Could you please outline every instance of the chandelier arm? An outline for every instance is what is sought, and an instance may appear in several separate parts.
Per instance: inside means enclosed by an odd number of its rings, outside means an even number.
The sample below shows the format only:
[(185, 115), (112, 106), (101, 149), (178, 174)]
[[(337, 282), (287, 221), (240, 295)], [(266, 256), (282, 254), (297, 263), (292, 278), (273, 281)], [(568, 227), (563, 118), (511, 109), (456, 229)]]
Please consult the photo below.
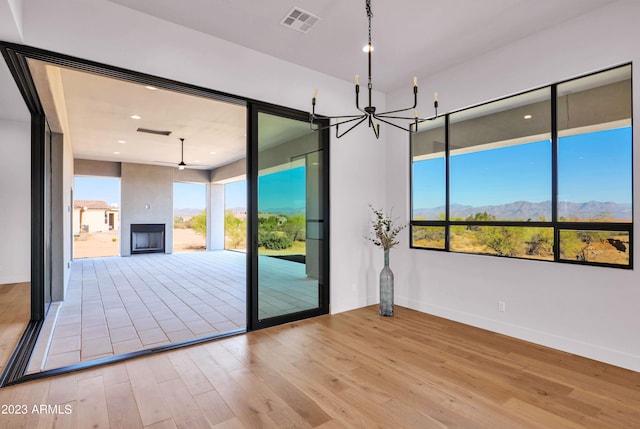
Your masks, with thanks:
[[(327, 129), (352, 122), (366, 119), (366, 115), (351, 115), (347, 116), (339, 116), (325, 117), (319, 118), (315, 117), (310, 120), (310, 126), (311, 130), (315, 131), (319, 131)], [(318, 126), (315, 122), (316, 119), (324, 119), (328, 120), (337, 119), (346, 119), (341, 121), (340, 121), (324, 126)]]
[(363, 115), (363, 116), (360, 120), (350, 127), (345, 131), (341, 133), (339, 133), (339, 125), (341, 125), (355, 120), (346, 121), (339, 123), (334, 124), (331, 126), (336, 126), (336, 138), (340, 138), (358, 126), (364, 121), (367, 119), (367, 115)]
[[(375, 117), (378, 118), (392, 119), (403, 120), (408, 120), (413, 122), (416, 118), (415, 116), (413, 117), (396, 116), (383, 114), (376, 114)], [(418, 118), (416, 119), (420, 120), (423, 118)]]
[(401, 126), (387, 120), (383, 118), (381, 118), (376, 115), (375, 118), (380, 121), (397, 128), (408, 132), (411, 132), (411, 128), (405, 128)]
[(368, 114), (367, 113), (364, 109), (359, 106), (359, 92), (360, 86), (361, 85), (357, 84), (355, 86), (356, 97), (355, 102), (356, 100), (356, 108), (361, 112), (364, 114)]
[(393, 110), (384, 112), (376, 113), (376, 116), (386, 116), (391, 114), (404, 112), (412, 110), (414, 110), (416, 106), (415, 104), (411, 107), (409, 107), (402, 109)]

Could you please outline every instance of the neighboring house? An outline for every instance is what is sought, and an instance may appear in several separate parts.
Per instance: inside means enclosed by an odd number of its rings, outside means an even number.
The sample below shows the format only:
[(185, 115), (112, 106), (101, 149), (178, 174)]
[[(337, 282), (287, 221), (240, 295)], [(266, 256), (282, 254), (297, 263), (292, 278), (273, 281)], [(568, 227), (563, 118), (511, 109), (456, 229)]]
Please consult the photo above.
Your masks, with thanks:
[(81, 233), (88, 233), (103, 232), (111, 230), (119, 230), (119, 209), (108, 205), (105, 201), (97, 200), (74, 200), (73, 219), (73, 232), (75, 236)]

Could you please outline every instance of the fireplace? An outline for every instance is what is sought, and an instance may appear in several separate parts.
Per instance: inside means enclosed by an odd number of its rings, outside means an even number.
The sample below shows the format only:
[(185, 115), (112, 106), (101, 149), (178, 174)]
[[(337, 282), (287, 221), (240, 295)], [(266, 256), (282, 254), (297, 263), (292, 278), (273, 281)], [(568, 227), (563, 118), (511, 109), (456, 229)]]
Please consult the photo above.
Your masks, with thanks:
[(165, 253), (165, 224), (131, 224), (131, 254), (150, 253)]

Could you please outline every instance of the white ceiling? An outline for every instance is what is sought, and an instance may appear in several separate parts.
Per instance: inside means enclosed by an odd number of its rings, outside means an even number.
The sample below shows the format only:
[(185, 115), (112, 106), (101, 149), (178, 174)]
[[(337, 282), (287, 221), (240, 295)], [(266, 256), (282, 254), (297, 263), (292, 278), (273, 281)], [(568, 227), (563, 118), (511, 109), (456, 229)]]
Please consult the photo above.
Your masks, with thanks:
[[(180, 137), (185, 137), (184, 160), (190, 166), (210, 169), (244, 157), (246, 142), (245, 107), (159, 89), (151, 92), (142, 85), (47, 65), (46, 84), (39, 82), (39, 87), (52, 85), (56, 100), (54, 108), (61, 117), (77, 158), (175, 165), (180, 161)], [(426, 76), (444, 69), (615, 1), (609, 0), (373, 0), (373, 82), (376, 89), (387, 91), (410, 85), (412, 76)], [(355, 74), (366, 75), (366, 55), (361, 50), (367, 39), (367, 19), (363, 0), (191, 0), (187, 3), (176, 0), (109, 0), (124, 6), (187, 27), (347, 80), (352, 80)], [(306, 35), (279, 24), (295, 5), (322, 18)], [(172, 131), (168, 137), (137, 133), (137, 127)], [(133, 114), (141, 115), (141, 120), (130, 119)]]
[[(158, 88), (150, 89), (144, 85), (43, 63), (38, 61), (30, 60), (30, 66), (42, 101), (53, 130), (64, 133), (69, 139), (73, 148), (74, 158), (177, 166), (181, 159), (181, 147), (180, 138), (184, 138), (184, 162), (191, 168), (210, 169), (245, 157), (246, 145), (246, 110), (244, 106), (175, 92)], [(171, 132), (168, 136), (138, 132), (138, 128)], [(132, 119), (135, 114), (141, 119)]]
[[(608, 4), (617, 0), (372, 0), (372, 39), (375, 50), (373, 56), (373, 84), (376, 89), (386, 92), (410, 84), (413, 76), (425, 77), (454, 65)], [(352, 80), (356, 74), (366, 77), (366, 55), (361, 50), (367, 41), (367, 20), (364, 0), (190, 0), (186, 2), (178, 0), (109, 0), (114, 3), (301, 65), (317, 70), (344, 80)], [(311, 31), (305, 34), (280, 25), (281, 20), (295, 6), (319, 16), (321, 20)]]

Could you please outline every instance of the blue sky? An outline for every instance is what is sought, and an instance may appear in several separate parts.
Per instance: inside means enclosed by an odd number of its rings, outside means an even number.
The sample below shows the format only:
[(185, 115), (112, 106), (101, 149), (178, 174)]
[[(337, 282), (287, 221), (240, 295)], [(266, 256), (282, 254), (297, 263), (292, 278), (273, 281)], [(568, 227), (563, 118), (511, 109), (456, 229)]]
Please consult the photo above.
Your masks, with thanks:
[[(471, 153), (451, 157), (451, 203), (475, 206), (498, 205), (522, 200), (532, 202), (551, 200), (551, 146), (549, 140), (533, 143)], [(600, 201), (611, 201), (619, 203), (630, 203), (632, 195), (631, 188), (631, 127), (616, 129), (560, 138), (558, 152), (558, 166), (559, 200), (573, 202)], [(416, 162), (413, 166), (414, 208), (432, 208), (444, 205), (444, 160), (441, 158)]]
[(120, 179), (116, 178), (103, 178), (93, 177), (75, 176), (74, 183), (74, 200), (103, 200), (110, 204), (120, 204)]
[(261, 212), (277, 210), (277, 209), (302, 210), (306, 207), (306, 179), (305, 167), (303, 166), (258, 177), (258, 205)]
[(174, 209), (184, 209), (189, 208), (206, 210), (206, 185), (204, 184), (185, 183), (179, 182), (174, 182)]
[(247, 197), (246, 180), (239, 180), (241, 181), (232, 182), (225, 185), (225, 207), (229, 209), (238, 208), (246, 208), (247, 204)]

